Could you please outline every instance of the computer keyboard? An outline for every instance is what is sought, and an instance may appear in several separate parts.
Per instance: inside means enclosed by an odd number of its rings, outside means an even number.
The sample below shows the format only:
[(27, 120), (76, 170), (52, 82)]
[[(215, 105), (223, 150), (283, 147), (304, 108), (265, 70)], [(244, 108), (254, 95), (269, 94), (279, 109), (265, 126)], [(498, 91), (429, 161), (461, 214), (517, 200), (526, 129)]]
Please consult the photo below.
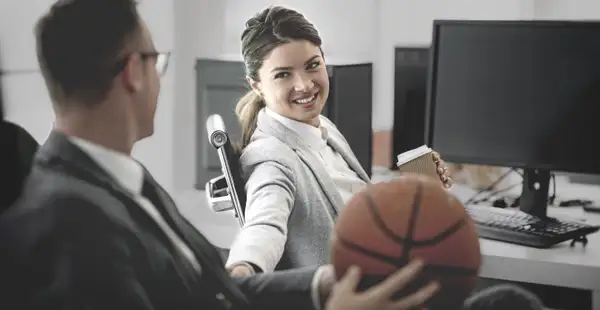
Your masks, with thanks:
[(466, 207), (467, 212), (475, 222), (479, 235), (483, 238), (501, 241), (539, 248), (549, 248), (556, 244), (566, 241), (577, 239), (600, 230), (600, 226), (587, 224), (575, 221), (558, 220), (552, 218), (546, 219), (542, 219), (514, 209), (503, 209), (486, 206), (470, 205)]

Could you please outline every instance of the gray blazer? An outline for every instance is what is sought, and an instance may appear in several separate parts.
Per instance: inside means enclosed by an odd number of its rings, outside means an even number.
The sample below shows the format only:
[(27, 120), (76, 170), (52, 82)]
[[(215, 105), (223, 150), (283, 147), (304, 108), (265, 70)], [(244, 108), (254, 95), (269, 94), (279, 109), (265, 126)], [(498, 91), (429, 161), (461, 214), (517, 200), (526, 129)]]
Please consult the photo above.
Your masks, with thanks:
[[(310, 152), (309, 148), (297, 134), (262, 110), (259, 114), (257, 128), (252, 137), (251, 142), (244, 150), (240, 159), (246, 186), (247, 197), (246, 212), (246, 223), (237, 236), (231, 249), (227, 266), (242, 262), (249, 262), (259, 267), (265, 272), (275, 270), (324, 264), (328, 262), (329, 242), (333, 229), (334, 221), (344, 204), (336, 186), (321, 162)], [(321, 117), (322, 126), (325, 126), (329, 133), (328, 144), (343, 157), (351, 168), (366, 182), (370, 182), (369, 177), (359, 163), (346, 140), (329, 119)]]

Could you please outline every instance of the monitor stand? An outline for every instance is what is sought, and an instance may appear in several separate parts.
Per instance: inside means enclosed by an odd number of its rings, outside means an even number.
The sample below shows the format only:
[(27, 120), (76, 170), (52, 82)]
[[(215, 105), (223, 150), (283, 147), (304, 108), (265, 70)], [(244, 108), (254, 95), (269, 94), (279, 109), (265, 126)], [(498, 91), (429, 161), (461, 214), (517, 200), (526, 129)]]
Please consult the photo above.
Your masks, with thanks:
[(520, 210), (531, 215), (544, 219), (548, 219), (547, 213), (550, 182), (551, 174), (549, 170), (545, 169), (534, 169), (526, 168), (524, 170), (522, 191), (519, 203), (520, 206)]
[[(532, 169), (524, 168), (522, 193), (520, 199), (520, 210), (524, 212), (542, 219), (547, 223), (553, 222), (557, 222), (560, 220), (554, 218), (548, 217), (547, 213), (549, 198), (549, 191), (551, 175), (550, 171), (546, 169)], [(581, 235), (575, 236), (570, 245), (574, 246), (577, 242), (581, 242), (585, 246), (588, 241), (585, 234)]]

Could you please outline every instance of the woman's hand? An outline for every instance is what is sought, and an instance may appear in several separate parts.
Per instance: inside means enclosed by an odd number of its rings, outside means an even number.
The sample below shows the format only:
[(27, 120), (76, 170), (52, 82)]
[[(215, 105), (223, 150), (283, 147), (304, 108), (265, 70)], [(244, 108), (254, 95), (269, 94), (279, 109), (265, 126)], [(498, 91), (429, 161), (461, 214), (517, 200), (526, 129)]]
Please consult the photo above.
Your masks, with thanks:
[(239, 263), (241, 264), (237, 264), (230, 268), (229, 272), (231, 277), (245, 277), (250, 276), (255, 274), (255, 270), (248, 264), (244, 263)]
[(423, 265), (422, 261), (414, 261), (391, 275), (384, 281), (377, 285), (370, 288), (363, 292), (355, 292), (361, 277), (359, 268), (355, 267), (350, 267), (346, 273), (340, 281), (334, 284), (326, 302), (326, 310), (369, 310), (373, 309), (392, 310), (399, 310), (420, 309), (424, 306), (425, 302), (435, 295), (439, 288), (438, 284), (433, 282), (425, 286), (416, 292), (412, 294), (399, 299), (393, 299), (394, 294), (408, 285), (411, 281), (415, 279), (422, 269)]
[(444, 187), (449, 188), (452, 186), (452, 180), (449, 174), (448, 169), (446, 165), (444, 160), (442, 159), (441, 158), (440, 154), (436, 152), (433, 152), (433, 156), (434, 164), (435, 162), (437, 168), (437, 172), (440, 178), (440, 179), (444, 185)]

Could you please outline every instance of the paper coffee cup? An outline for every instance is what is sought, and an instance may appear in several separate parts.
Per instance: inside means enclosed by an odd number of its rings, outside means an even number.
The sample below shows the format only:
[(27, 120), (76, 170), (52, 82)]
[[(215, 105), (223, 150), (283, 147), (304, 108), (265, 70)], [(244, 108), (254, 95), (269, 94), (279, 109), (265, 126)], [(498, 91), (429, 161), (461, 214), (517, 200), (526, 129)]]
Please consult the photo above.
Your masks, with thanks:
[(400, 172), (407, 173), (414, 173), (438, 179), (440, 178), (437, 172), (437, 166), (434, 161), (433, 154), (433, 150), (424, 144), (423, 146), (417, 148), (403, 153), (397, 156), (397, 166)]

